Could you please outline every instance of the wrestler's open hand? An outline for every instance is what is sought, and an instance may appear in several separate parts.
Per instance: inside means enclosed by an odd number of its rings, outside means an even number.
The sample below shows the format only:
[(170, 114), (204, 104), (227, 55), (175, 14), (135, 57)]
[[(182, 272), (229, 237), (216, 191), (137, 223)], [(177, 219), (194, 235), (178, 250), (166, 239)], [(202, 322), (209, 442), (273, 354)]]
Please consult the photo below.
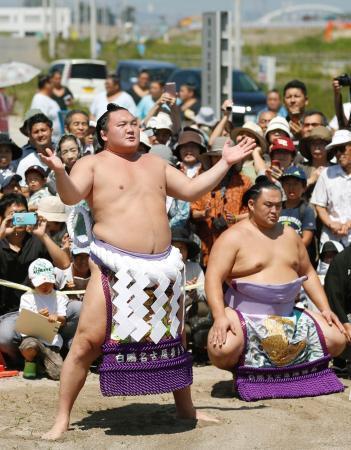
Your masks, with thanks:
[(47, 165), (50, 169), (56, 172), (56, 171), (60, 171), (64, 170), (64, 165), (60, 158), (58, 158), (50, 148), (46, 148), (44, 153), (39, 155), (41, 159), (41, 161)]
[(216, 347), (216, 345), (221, 346), (226, 343), (227, 336), (227, 332), (230, 330), (234, 335), (236, 334), (234, 324), (230, 322), (226, 314), (215, 319), (212, 327), (210, 331), (209, 339), (209, 343)]
[(326, 309), (326, 310), (321, 311), (321, 314), (327, 322), (329, 326), (332, 326), (334, 323), (337, 328), (338, 328), (341, 333), (346, 334), (346, 331), (344, 327), (334, 312), (333, 313), (330, 309)]
[(225, 143), (222, 154), (222, 159), (226, 161), (228, 165), (233, 165), (242, 161), (243, 159), (251, 154), (256, 146), (255, 140), (249, 137), (246, 137), (240, 141), (237, 145), (232, 145), (231, 146), (232, 142), (229, 138)]

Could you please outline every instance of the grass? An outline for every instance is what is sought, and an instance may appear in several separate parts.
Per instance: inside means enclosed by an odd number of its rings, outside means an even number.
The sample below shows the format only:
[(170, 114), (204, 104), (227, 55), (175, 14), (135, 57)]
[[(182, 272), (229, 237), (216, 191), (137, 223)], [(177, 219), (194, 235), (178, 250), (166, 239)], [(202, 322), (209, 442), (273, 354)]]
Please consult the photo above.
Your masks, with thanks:
[[(262, 55), (276, 56), (278, 66), (276, 87), (281, 90), (286, 82), (293, 79), (300, 79), (306, 83), (309, 95), (309, 107), (323, 111), (330, 118), (334, 115), (333, 96), (331, 85), (332, 76), (329, 72), (325, 74), (325, 68), (331, 68), (330, 60), (349, 60), (349, 50), (351, 46), (351, 39), (341, 38), (331, 42), (324, 42), (322, 33), (318, 32), (315, 35), (298, 39), (292, 43), (277, 44), (243, 45), (243, 55), (248, 57), (249, 63), (245, 69), (255, 77), (255, 71), (257, 67), (257, 56)], [(199, 34), (194, 32), (189, 33), (174, 37), (167, 44), (162, 40), (151, 40), (146, 42), (146, 51), (143, 58), (170, 61), (182, 67), (201, 67), (201, 46), (195, 44), (199, 41)], [(109, 70), (114, 71), (118, 60), (140, 58), (137, 48), (135, 43), (122, 44), (114, 40), (103, 43), (100, 58), (107, 61)], [(57, 39), (57, 58), (90, 58), (90, 43), (89, 38), (77, 41)], [(32, 96), (35, 91), (35, 81), (14, 88), (24, 111), (28, 109)], [(48, 51), (48, 42), (44, 40), (40, 42), (42, 55), (46, 61), (50, 62)], [(346, 72), (348, 68), (346, 62), (343, 70), (339, 70), (335, 75)], [(348, 91), (344, 89), (344, 98), (347, 102)]]

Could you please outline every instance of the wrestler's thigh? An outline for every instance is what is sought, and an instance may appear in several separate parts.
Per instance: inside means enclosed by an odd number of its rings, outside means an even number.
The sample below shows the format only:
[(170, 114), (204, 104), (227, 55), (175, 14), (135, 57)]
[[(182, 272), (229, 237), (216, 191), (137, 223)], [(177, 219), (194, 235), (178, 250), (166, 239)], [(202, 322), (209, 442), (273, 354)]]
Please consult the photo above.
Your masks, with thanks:
[(230, 331), (227, 332), (227, 338), (225, 343), (221, 346), (214, 346), (210, 341), (212, 329), (209, 331), (208, 345), (207, 349), (210, 360), (215, 365), (220, 368), (227, 369), (231, 369), (238, 361), (244, 349), (244, 343), (245, 345), (244, 337), (239, 318), (236, 312), (228, 307), (224, 309), (229, 320), (234, 324), (235, 334)]
[(88, 340), (91, 345), (100, 346), (104, 341), (106, 329), (106, 303), (102, 287), (101, 274), (99, 267), (94, 262), (90, 261), (91, 276), (87, 286), (79, 319), (77, 330), (74, 339), (73, 344), (79, 340)]
[(329, 326), (323, 316), (319, 313), (308, 310), (308, 312), (318, 323), (323, 333), (329, 353), (333, 356), (338, 356), (344, 349), (346, 342), (345, 336), (341, 333), (335, 325)]

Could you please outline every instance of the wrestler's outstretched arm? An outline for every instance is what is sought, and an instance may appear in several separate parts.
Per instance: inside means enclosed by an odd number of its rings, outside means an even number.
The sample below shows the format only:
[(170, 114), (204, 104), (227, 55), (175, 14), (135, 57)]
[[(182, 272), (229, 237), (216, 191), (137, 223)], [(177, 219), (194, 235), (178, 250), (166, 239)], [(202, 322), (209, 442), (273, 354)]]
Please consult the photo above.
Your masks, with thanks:
[(334, 323), (341, 332), (345, 334), (345, 330), (335, 313), (333, 313), (329, 305), (327, 297), (316, 272), (313, 267), (306, 249), (301, 239), (295, 233), (297, 244), (299, 248), (299, 275), (301, 276), (306, 275), (308, 278), (303, 284), (304, 289), (311, 300), (319, 310), (324, 318), (330, 326)]
[(220, 346), (226, 343), (227, 333), (230, 329), (235, 334), (234, 324), (232, 324), (225, 313), (225, 307), (223, 295), (223, 290), (222, 286), (225, 280), (229, 277), (231, 278), (231, 274), (239, 247), (238, 236), (237, 232), (230, 228), (223, 233), (215, 242), (211, 250), (205, 277), (205, 286), (206, 296), (214, 321), (211, 333), (209, 340), (211, 344)]
[(87, 197), (91, 190), (93, 185), (93, 162), (94, 156), (86, 156), (78, 160), (73, 167), (69, 176), (67, 173), (61, 159), (54, 155), (51, 149), (47, 148), (46, 151), (46, 155), (40, 155), (42, 161), (51, 169), (55, 172), (56, 183), (57, 191), (63, 203), (67, 205), (75, 205)]
[(231, 166), (241, 161), (246, 157), (251, 154), (256, 146), (255, 140), (248, 137), (243, 140), (238, 144), (232, 147), (230, 139), (224, 144), (221, 160), (210, 169), (197, 177), (190, 179), (180, 171), (167, 164), (166, 172), (167, 194), (172, 197), (187, 201), (194, 201), (201, 197), (218, 185)]

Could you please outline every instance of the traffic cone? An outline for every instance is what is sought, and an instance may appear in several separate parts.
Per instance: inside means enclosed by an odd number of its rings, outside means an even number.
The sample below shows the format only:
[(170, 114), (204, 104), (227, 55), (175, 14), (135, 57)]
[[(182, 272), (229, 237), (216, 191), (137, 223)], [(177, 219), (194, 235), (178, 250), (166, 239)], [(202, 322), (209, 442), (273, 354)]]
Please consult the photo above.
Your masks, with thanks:
[(15, 370), (6, 370), (6, 364), (1, 352), (0, 353), (0, 378), (8, 377), (17, 376), (19, 375), (19, 371)]

